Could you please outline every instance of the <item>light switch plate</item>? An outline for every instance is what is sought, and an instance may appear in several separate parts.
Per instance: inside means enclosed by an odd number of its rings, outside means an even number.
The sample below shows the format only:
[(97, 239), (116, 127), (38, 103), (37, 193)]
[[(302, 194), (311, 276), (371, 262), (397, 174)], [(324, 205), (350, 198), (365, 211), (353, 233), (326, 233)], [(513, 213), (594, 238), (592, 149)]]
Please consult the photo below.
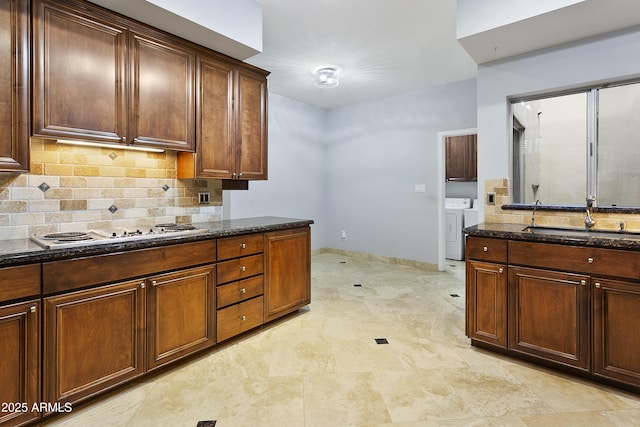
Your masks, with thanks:
[(415, 192), (418, 193), (422, 193), (426, 192), (426, 185), (424, 184), (416, 184), (415, 187)]

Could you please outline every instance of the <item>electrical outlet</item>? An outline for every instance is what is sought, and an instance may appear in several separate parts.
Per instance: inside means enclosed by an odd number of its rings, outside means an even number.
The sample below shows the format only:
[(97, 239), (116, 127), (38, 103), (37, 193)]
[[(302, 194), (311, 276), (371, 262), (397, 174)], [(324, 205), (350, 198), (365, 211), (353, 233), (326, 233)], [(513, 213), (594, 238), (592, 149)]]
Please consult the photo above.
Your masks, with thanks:
[(347, 240), (347, 237), (346, 232), (347, 231), (343, 230), (341, 232), (341, 238), (343, 241)]
[(210, 193), (208, 192), (199, 192), (199, 204), (209, 204), (210, 202)]
[(496, 193), (494, 192), (488, 192), (487, 195), (487, 205), (495, 205), (496, 201), (495, 202)]

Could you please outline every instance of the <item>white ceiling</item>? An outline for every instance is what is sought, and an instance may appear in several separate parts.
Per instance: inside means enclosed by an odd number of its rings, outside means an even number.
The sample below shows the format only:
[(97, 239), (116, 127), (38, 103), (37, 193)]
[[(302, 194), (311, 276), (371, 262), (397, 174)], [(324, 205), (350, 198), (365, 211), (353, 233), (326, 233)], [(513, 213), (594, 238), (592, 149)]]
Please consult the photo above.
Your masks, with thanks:
[[(530, 0), (181, 0), (178, 10), (172, 0), (90, 0), (96, 3), (270, 71), (268, 91), (327, 109), (476, 77), (478, 64), (560, 44), (640, 25), (640, 0), (537, 0), (534, 6)], [(316, 88), (312, 69), (322, 65), (336, 65), (342, 69), (339, 86), (334, 89)], [(259, 43), (252, 41), (252, 36), (260, 37), (260, 6), (262, 6), (262, 52), (251, 56), (260, 51)]]
[[(272, 72), (269, 78), (269, 91), (326, 109), (416, 90), (422, 88), (476, 77), (477, 65), (456, 39), (456, 0), (258, 0), (263, 6), (263, 51), (245, 61)], [(312, 68), (326, 64), (337, 65), (342, 69), (339, 86), (334, 89), (316, 88)]]

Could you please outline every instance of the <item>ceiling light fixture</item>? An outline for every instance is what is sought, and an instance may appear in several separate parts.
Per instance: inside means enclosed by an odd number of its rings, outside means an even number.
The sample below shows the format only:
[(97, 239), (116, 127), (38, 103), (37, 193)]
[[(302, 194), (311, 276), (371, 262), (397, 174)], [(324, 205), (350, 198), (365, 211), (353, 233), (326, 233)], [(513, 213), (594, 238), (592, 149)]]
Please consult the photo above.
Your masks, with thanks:
[(320, 88), (336, 88), (339, 84), (339, 80), (338, 76), (340, 72), (339, 67), (331, 65), (327, 65), (323, 66), (317, 67), (313, 70), (316, 77), (316, 81), (315, 85)]

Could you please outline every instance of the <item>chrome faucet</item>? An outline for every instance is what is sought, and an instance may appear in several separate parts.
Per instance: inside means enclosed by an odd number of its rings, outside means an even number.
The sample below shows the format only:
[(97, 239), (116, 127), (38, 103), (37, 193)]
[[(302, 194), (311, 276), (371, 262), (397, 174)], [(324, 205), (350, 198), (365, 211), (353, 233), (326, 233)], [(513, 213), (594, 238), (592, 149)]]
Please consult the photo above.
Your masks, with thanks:
[(536, 200), (533, 210), (532, 215), (531, 222), (529, 226), (531, 227), (535, 227), (535, 215), (537, 207), (541, 204), (540, 200)]
[(593, 228), (595, 224), (595, 220), (592, 217), (592, 211), (593, 205), (595, 201), (596, 200), (594, 196), (588, 196), (586, 199), (586, 211), (585, 226), (588, 230), (589, 229)]

